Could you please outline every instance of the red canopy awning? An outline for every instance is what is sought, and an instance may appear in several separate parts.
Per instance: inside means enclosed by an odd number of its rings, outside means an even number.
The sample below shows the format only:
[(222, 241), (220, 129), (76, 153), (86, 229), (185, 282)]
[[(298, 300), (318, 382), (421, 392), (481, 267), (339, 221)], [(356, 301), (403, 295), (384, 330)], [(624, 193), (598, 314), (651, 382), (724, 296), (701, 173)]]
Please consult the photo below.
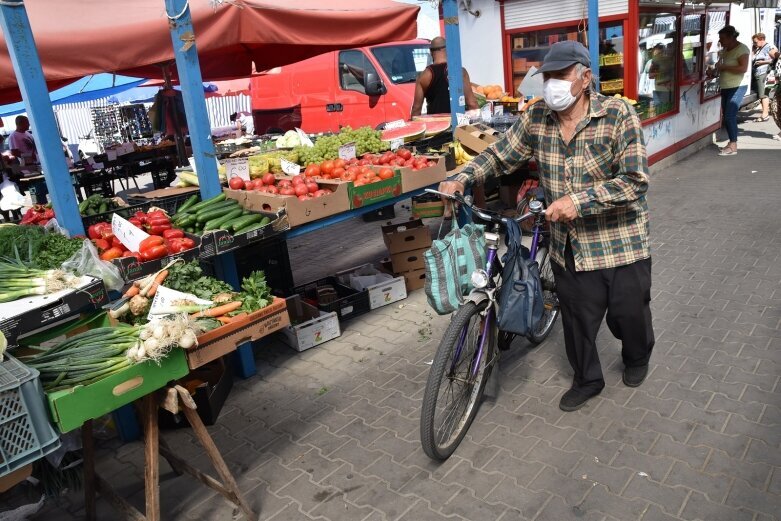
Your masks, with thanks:
[[(251, 76), (254, 64), (258, 71), (299, 61), (331, 50), (416, 38), (416, 19), (419, 7), (388, 0), (232, 0), (212, 9), (208, 0), (189, 0), (202, 74), (205, 82)], [(86, 75), (101, 72), (112, 72), (135, 77), (162, 78), (161, 64), (171, 63), (175, 59), (163, 0), (51, 0), (25, 3), (49, 90), (63, 86)], [(21, 100), (4, 36), (0, 40), (0, 104)]]

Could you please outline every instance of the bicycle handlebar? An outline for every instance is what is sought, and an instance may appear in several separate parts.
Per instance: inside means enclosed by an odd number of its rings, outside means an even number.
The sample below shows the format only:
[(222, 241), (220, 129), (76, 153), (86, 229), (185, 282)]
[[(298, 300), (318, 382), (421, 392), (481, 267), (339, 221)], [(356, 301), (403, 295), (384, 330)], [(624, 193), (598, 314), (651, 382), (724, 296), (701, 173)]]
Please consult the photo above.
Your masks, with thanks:
[(451, 194), (447, 194), (434, 189), (427, 188), (425, 191), (452, 200), (469, 208), (482, 219), (488, 221), (502, 224), (509, 220), (513, 220), (519, 223), (533, 217), (544, 215), (544, 209), (542, 203), (538, 201), (531, 201), (529, 205), (530, 211), (518, 217), (513, 218), (503, 217), (487, 210), (479, 208), (473, 204), (471, 196), (463, 196), (458, 192)]

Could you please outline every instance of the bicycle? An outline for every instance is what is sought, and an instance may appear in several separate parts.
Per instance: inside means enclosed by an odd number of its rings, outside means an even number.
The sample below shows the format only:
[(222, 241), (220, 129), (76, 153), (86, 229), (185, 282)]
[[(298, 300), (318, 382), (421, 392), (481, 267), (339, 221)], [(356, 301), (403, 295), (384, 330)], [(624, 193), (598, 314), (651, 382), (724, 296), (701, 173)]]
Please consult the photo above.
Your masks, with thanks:
[(497, 330), (498, 301), (501, 285), (502, 264), (498, 254), (501, 228), (511, 219), (519, 223), (533, 218), (530, 256), (539, 263), (543, 290), (544, 314), (527, 337), (534, 346), (544, 341), (553, 329), (560, 310), (548, 252), (549, 240), (543, 202), (535, 198), (522, 200), (518, 209), (528, 207), (528, 211), (515, 218), (504, 217), (494, 212), (474, 206), (471, 200), (458, 193), (451, 195), (427, 188), (427, 191), (452, 200), (468, 208), (482, 219), (491, 223), (491, 229), (485, 232), (487, 254), (486, 267), (475, 271), (471, 277), (474, 288), (454, 313), (435, 354), (425, 388), (421, 412), (420, 431), (423, 450), (432, 459), (445, 460), (453, 453), (463, 439), (477, 412), (488, 379), (502, 352), (510, 348), (515, 335)]

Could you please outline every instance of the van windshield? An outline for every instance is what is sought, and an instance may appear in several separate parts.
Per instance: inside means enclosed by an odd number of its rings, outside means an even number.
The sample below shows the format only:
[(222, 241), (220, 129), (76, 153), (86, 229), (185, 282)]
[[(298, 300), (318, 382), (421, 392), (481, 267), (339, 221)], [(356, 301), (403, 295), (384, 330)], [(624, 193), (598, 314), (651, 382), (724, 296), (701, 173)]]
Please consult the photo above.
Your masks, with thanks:
[(394, 84), (411, 83), (415, 82), (419, 73), (425, 69), (432, 61), (430, 53), (427, 44), (405, 44), (399, 45), (376, 47), (372, 48), (371, 52), (379, 63), (386, 75)]

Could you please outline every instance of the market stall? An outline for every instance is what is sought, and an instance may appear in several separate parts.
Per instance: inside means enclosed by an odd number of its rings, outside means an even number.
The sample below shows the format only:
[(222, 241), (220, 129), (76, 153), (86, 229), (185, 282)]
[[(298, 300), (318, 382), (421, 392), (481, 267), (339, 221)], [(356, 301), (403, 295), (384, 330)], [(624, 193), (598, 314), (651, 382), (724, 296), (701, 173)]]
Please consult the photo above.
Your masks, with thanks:
[[(254, 210), (220, 189), (210, 141), (205, 143), (203, 97), (198, 57), (213, 77), (248, 72), (251, 62), (273, 64), (278, 60), (293, 60), (330, 49), (386, 39), (401, 39), (413, 35), (416, 8), (380, 1), (369, 7), (343, 2), (344, 9), (287, 10), (284, 6), (268, 11), (249, 2), (240, 8), (231, 4), (219, 9), (192, 7), (200, 55), (196, 51), (187, 2), (169, 1), (170, 29), (158, 16), (158, 2), (120, 4), (109, 14), (102, 4), (93, 17), (62, 3), (45, 11), (30, 6), (31, 24), (38, 40), (37, 53), (18, 53), (25, 46), (32, 46), (24, 4), (0, 4), (0, 21), (13, 48), (0, 67), (0, 90), (12, 97), (18, 87), (10, 71), (12, 61), (41, 147), (43, 173), (55, 208), (33, 209), (30, 220), (52, 222), (50, 212), (74, 233), (84, 229), (87, 238), (63, 239), (79, 247), (66, 258), (53, 260), (54, 269), (33, 266), (41, 260), (33, 247), (62, 236), (62, 230), (44, 230), (34, 224), (8, 227), (8, 234), (41, 233), (43, 238), (12, 237), (13, 262), (4, 267), (5, 298), (14, 308), (3, 311), (9, 325), (10, 351), (35, 376), (16, 379), (19, 390), (28, 381), (36, 382), (30, 403), (45, 406), (29, 409), (30, 421), (43, 430), (37, 439), (48, 443), (16, 461), (20, 466), (53, 450), (52, 424), (61, 434), (84, 426), (87, 519), (95, 518), (94, 495), (96, 490), (127, 513), (105, 482), (92, 473), (91, 420), (138, 400), (143, 400), (146, 450), (147, 519), (159, 518), (157, 450), (178, 469), (219, 490), (251, 516), (218, 452), (190, 404), (191, 391), (167, 385), (237, 349), (241, 345), (285, 328), (290, 323), (286, 300), (274, 296), (261, 271), (228, 280), (230, 245), (281, 233), (289, 227), (286, 208)], [(51, 106), (47, 112), (36, 92), (65, 81), (69, 75), (84, 75), (84, 67), (141, 71), (147, 65), (163, 63), (175, 57), (185, 100), (201, 200), (192, 194), (163, 210), (170, 197), (152, 198), (143, 208), (111, 207), (107, 200), (87, 197), (77, 206), (70, 175), (63, 175), (62, 154), (56, 150)], [(159, 442), (156, 422), (157, 392), (167, 388), (164, 408), (181, 410), (201, 440), (223, 483), (189, 467)], [(16, 318), (22, 298), (40, 315), (37, 323)], [(337, 29), (324, 39), (305, 30), (329, 20)], [(119, 32), (105, 29), (118, 22), (132, 29), (132, 43), (118, 38)], [(218, 277), (204, 271), (200, 259), (213, 258)], [(391, 191), (401, 192), (401, 174), (390, 173)], [(119, 154), (104, 161), (114, 168), (122, 161)], [(100, 311), (109, 294), (122, 296)], [(72, 293), (83, 298), (79, 303), (63, 300)], [(64, 27), (73, 32), (49, 38)], [(43, 28), (61, 13), (49, 32)], [(86, 54), (93, 54), (81, 64), (73, 63)], [(139, 27), (152, 31), (138, 38)], [(268, 27), (290, 28), (280, 34)], [(46, 76), (36, 62), (40, 54)], [(19, 470), (8, 465), (3, 474)], [(247, 28), (238, 33), (227, 28)]]

